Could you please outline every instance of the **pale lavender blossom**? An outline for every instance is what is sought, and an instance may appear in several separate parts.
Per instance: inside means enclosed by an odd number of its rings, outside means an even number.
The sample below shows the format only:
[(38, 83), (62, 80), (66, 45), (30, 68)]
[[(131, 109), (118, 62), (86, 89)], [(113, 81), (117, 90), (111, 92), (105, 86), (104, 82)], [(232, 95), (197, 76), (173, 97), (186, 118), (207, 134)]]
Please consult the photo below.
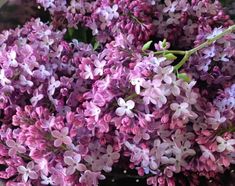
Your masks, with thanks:
[(51, 133), (54, 138), (56, 138), (56, 140), (54, 142), (54, 146), (57, 147), (61, 146), (62, 144), (71, 145), (72, 141), (70, 137), (68, 136), (69, 132), (69, 131), (68, 127), (65, 127), (60, 130), (62, 131), (55, 130), (51, 132), (53, 133)]
[(223, 31), (222, 27), (216, 28), (218, 27), (214, 28), (215, 29), (211, 32), (213, 33), (208, 34), (206, 38), (207, 39), (211, 39), (217, 36), (223, 32)]
[(52, 74), (48, 71), (47, 71), (45, 66), (44, 65), (40, 65), (38, 70), (36, 70), (33, 72), (33, 76), (41, 79), (44, 80)]
[(85, 80), (86, 79), (94, 79), (93, 71), (92, 70), (91, 66), (86, 64), (84, 70), (85, 70), (83, 74)]
[(220, 124), (225, 122), (226, 120), (226, 118), (222, 116), (222, 118), (219, 111), (215, 111), (215, 112), (212, 117), (208, 117), (207, 121), (212, 127), (214, 129), (218, 128), (218, 127)]
[(48, 94), (51, 96), (53, 96), (55, 92), (56, 88), (58, 88), (60, 85), (60, 81), (54, 79), (56, 78), (52, 77), (50, 81), (50, 83), (48, 87)]
[(26, 148), (22, 145), (23, 144), (17, 141), (15, 141), (11, 139), (10, 139), (6, 141), (6, 144), (9, 148), (10, 146), (9, 153), (8, 151), (9, 156), (14, 156), (18, 153), (24, 153), (26, 152)]
[(38, 93), (30, 99), (31, 104), (34, 106), (36, 106), (38, 102), (42, 99), (43, 99), (44, 95), (42, 94), (38, 94)]
[(64, 159), (65, 164), (69, 165), (68, 166), (68, 168), (66, 168), (66, 173), (67, 175), (71, 175), (74, 174), (74, 173), (76, 170), (81, 171), (85, 171), (87, 169), (85, 165), (81, 163), (80, 164), (81, 159), (81, 155), (80, 154), (76, 154), (76, 155), (72, 157), (70, 156), (65, 156)]
[(217, 147), (217, 151), (220, 152), (222, 152), (226, 150), (230, 152), (234, 152), (235, 149), (234, 149), (233, 145), (235, 145), (235, 140), (233, 139), (226, 140), (219, 136), (218, 137), (217, 135), (216, 140), (219, 144)]
[(91, 165), (91, 167), (92, 171), (101, 171), (105, 165), (105, 164), (104, 160), (100, 159), (97, 154), (98, 153), (93, 153), (90, 155), (86, 155), (84, 158), (85, 161)]
[(188, 115), (190, 114), (189, 108), (189, 104), (185, 102), (179, 104), (177, 103), (172, 103), (170, 106), (170, 108), (174, 111), (176, 112), (173, 114), (174, 119), (175, 118), (177, 118), (181, 116)]
[(27, 86), (32, 87), (33, 86), (33, 82), (29, 80), (27, 80), (25, 76), (21, 75), (20, 74), (19, 80), (21, 85), (23, 86)]
[(116, 109), (115, 113), (119, 116), (123, 116), (126, 115), (130, 117), (134, 117), (134, 112), (133, 114), (132, 110), (135, 106), (135, 102), (131, 100), (126, 101), (122, 98), (118, 98), (117, 103), (118, 101), (118, 106), (120, 106)]
[(41, 180), (41, 184), (46, 185), (50, 185), (48, 184), (52, 185), (56, 185), (55, 181), (53, 181), (52, 177), (47, 177), (47, 176), (42, 174), (41, 176), (42, 182)]
[(159, 67), (156, 71), (155, 79), (156, 78), (163, 80), (165, 83), (170, 84), (172, 83), (172, 79), (171, 74), (173, 72), (173, 68), (172, 66), (168, 66), (163, 68)]
[(108, 166), (112, 166), (114, 162), (118, 162), (117, 161), (120, 157), (120, 153), (113, 151), (113, 147), (110, 145), (108, 145), (106, 151), (106, 152), (102, 157), (105, 161)]
[(25, 182), (27, 182), (29, 178), (32, 179), (36, 179), (38, 178), (38, 174), (35, 172), (34, 167), (34, 162), (32, 161), (28, 163), (26, 167), (25, 166), (21, 166), (17, 167), (18, 172), (21, 174), (22, 174), (22, 180)]
[(178, 1), (173, 1), (173, 2), (170, 0), (166, 0), (164, 1), (166, 5), (166, 6), (163, 10), (163, 12), (175, 12), (176, 9), (178, 4)]
[(95, 76), (99, 75), (102, 76), (103, 74), (103, 69), (106, 63), (106, 61), (102, 60), (103, 61), (96, 60), (95, 59), (94, 64), (96, 68), (94, 70), (94, 74)]
[(101, 113), (101, 109), (92, 102), (90, 102), (86, 104), (87, 106), (87, 107), (84, 113), (86, 116), (91, 116), (95, 118), (95, 121), (98, 121), (100, 113)]
[(141, 87), (143, 82), (144, 82), (144, 79), (142, 78), (137, 78), (139, 77), (131, 79), (131, 84), (135, 86), (135, 90), (136, 94), (140, 94)]
[(202, 154), (203, 157), (207, 159), (212, 159), (210, 160), (215, 161), (215, 157), (211, 151), (204, 146), (202, 145), (200, 145), (200, 149), (201, 149), (203, 153)]
[(13, 67), (17, 67), (18, 65), (18, 63), (16, 59), (16, 52), (12, 50), (7, 54), (9, 66)]
[(1, 69), (0, 72), (0, 82), (2, 86), (6, 86), (4, 85), (9, 84), (11, 83), (10, 79), (8, 79), (5, 75), (5, 73), (3, 69)]

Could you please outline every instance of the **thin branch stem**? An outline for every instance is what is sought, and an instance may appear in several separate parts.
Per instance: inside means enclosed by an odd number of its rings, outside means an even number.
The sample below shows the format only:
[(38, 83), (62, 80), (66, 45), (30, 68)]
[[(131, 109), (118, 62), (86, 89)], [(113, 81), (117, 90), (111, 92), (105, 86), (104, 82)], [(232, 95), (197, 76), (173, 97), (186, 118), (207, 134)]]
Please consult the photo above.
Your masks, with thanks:
[(177, 72), (187, 61), (190, 57), (191, 55), (204, 48), (210, 45), (215, 42), (219, 39), (223, 37), (227, 34), (232, 32), (235, 31), (235, 25), (232, 25), (221, 33), (212, 38), (207, 40), (203, 43), (196, 47), (188, 51), (185, 51), (184, 50), (185, 54), (182, 60), (175, 66), (174, 67), (174, 68)]
[(182, 66), (185, 64), (188, 59), (189, 59), (190, 55), (189, 51), (186, 51), (186, 52), (183, 58), (178, 64), (174, 66), (174, 70), (178, 72), (178, 71), (181, 67)]
[(232, 25), (226, 29), (221, 33), (210, 39), (208, 39), (203, 43), (196, 47), (192, 49), (187, 51), (175, 50), (167, 50), (154, 52), (154, 54), (166, 54), (171, 53), (173, 54), (184, 55), (183, 59), (176, 65), (174, 67), (175, 71), (178, 71), (187, 61), (190, 57), (191, 55), (204, 48), (212, 44), (218, 40), (226, 35), (235, 31), (235, 25)]
[(190, 50), (189, 51), (190, 55), (191, 55), (198, 51), (198, 50), (202, 50), (201, 49), (206, 47), (210, 45), (219, 39), (232, 32), (235, 31), (235, 25), (233, 25), (231, 26), (225, 30), (221, 33), (215, 36), (214, 38), (210, 39), (209, 39), (205, 42), (194, 48)]
[(162, 51), (158, 51), (153, 53), (156, 54), (166, 54), (170, 53), (182, 55), (185, 55), (186, 51), (176, 50), (166, 50)]

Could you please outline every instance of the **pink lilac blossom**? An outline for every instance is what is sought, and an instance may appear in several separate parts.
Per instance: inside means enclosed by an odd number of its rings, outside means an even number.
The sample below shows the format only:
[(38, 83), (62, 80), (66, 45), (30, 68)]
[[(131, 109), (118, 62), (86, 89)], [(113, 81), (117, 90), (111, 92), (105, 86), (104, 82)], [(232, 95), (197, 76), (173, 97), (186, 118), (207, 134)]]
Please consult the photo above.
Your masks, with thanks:
[[(195, 183), (198, 176), (215, 177), (235, 162), (234, 134), (235, 111), (234, 60), (234, 34), (230, 34), (193, 55), (179, 72), (175, 72), (173, 65), (176, 61), (172, 58), (168, 58), (163, 54), (158, 55), (149, 49), (144, 51), (141, 48), (150, 37), (165, 38), (170, 42), (158, 41), (154, 46), (157, 51), (167, 50), (180, 44), (178, 48), (183, 48), (198, 44), (219, 34), (232, 23), (224, 13), (218, 1), (213, 2), (195, 0), (190, 3), (184, 0), (177, 1), (121, 0), (108, 1), (104, 0), (84, 1), (38, 0), (39, 3), (53, 15), (53, 24), (45, 24), (39, 19), (33, 19), (17, 29), (0, 33), (0, 148), (0, 164), (7, 168), (0, 171), (0, 178), (5, 179), (8, 185), (66, 185), (95, 186), (117, 167), (135, 169), (140, 176), (148, 175), (147, 184), (156, 186), (175, 185), (177, 181), (175, 176), (179, 173), (186, 175), (192, 173), (196, 175), (191, 182)], [(78, 22), (91, 29), (101, 45), (96, 51), (91, 44), (79, 42), (75, 39), (68, 41), (63, 40), (66, 31), (57, 19), (66, 19), (68, 27), (76, 27)], [(188, 81), (178, 78), (178, 73), (187, 73), (192, 78)], [(122, 163), (122, 159), (126, 159), (128, 163)]]

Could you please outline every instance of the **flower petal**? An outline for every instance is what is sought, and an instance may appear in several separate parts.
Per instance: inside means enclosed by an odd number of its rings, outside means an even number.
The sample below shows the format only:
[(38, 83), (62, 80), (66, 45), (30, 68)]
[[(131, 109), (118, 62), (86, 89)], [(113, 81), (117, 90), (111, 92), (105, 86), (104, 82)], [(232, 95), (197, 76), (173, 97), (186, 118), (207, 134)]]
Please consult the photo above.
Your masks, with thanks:
[(64, 158), (64, 162), (68, 165), (74, 165), (75, 163), (73, 158), (69, 156), (65, 156)]
[(120, 108), (117, 108), (115, 112), (117, 114), (115, 115), (122, 116), (125, 114), (125, 109), (122, 107), (118, 107)]
[(131, 100), (128, 100), (126, 103), (128, 109), (133, 109), (135, 106), (135, 102)]
[(126, 106), (125, 100), (122, 98), (118, 98), (117, 102), (119, 106), (123, 107)]
[(54, 146), (57, 147), (61, 146), (62, 144), (62, 143), (61, 139), (56, 139), (54, 142)]
[(22, 174), (23, 174), (28, 170), (23, 166), (19, 166), (17, 169), (18, 172)]
[(75, 171), (75, 167), (73, 166), (69, 166), (66, 170), (66, 175), (72, 175)]
[(225, 145), (224, 144), (220, 144), (219, 146), (218, 144), (217, 151), (219, 152), (223, 152), (225, 149)]
[(34, 171), (30, 171), (29, 173), (29, 177), (32, 179), (37, 179), (38, 177), (37, 173)]

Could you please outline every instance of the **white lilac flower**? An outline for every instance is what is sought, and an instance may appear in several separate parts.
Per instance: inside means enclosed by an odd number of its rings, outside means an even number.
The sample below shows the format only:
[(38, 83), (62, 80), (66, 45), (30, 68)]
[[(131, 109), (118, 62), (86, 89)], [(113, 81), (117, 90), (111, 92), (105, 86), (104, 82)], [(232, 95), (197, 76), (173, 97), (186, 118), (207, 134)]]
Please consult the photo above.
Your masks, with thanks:
[(204, 146), (202, 145), (200, 145), (200, 149), (202, 150), (202, 156), (207, 159), (212, 159), (210, 160), (215, 161), (215, 157), (211, 151)]
[(22, 69), (23, 67), (23, 70), (31, 76), (32, 74), (33, 76), (33, 72), (32, 69), (31, 69), (29, 64), (25, 63), (21, 64), (20, 65)]
[(222, 33), (223, 31), (222, 27), (218, 27), (220, 28), (214, 28), (213, 32), (207, 35), (206, 39), (212, 39)]
[(172, 78), (171, 74), (172, 74), (174, 68), (172, 67), (174, 66), (167, 66), (163, 68), (159, 67), (158, 66), (156, 73), (158, 74), (153, 78), (157, 78), (163, 80), (165, 83), (170, 84), (172, 83)]
[(83, 74), (84, 75), (84, 79), (94, 79), (94, 77), (91, 66), (86, 64), (84, 70), (85, 70)]
[(186, 102), (190, 104), (190, 105), (194, 105), (197, 101), (198, 97), (198, 94), (197, 93), (192, 91), (190, 93), (189, 91), (185, 93), (186, 97), (184, 97), (184, 102)]
[(126, 115), (130, 117), (134, 117), (134, 112), (133, 114), (132, 110), (135, 106), (135, 102), (131, 100), (126, 101), (122, 98), (119, 98), (117, 102), (118, 102), (118, 105), (121, 106), (117, 108), (115, 112), (118, 116), (122, 116)]
[(32, 105), (32, 106), (36, 106), (39, 100), (40, 102), (41, 98), (42, 100), (44, 96), (43, 94), (37, 94), (31, 98), (30, 101)]
[(175, 96), (179, 96), (180, 94), (180, 88), (179, 88), (182, 81), (180, 80), (176, 80), (176, 78), (175, 74), (171, 74), (172, 82), (171, 84), (168, 84), (166, 89), (165, 94), (168, 96), (172, 94)]
[(103, 169), (104, 165), (104, 161), (98, 157), (98, 154), (93, 153), (90, 155), (86, 155), (84, 158), (85, 161), (91, 165), (92, 172), (93, 171), (101, 171)]
[(28, 80), (24, 77), (26, 76), (20, 75), (19, 80), (20, 80), (20, 84), (23, 86), (27, 86), (32, 87), (33, 86), (33, 82), (29, 80)]
[(217, 147), (217, 151), (220, 152), (222, 152), (226, 150), (230, 152), (234, 152), (235, 149), (234, 149), (233, 145), (235, 145), (235, 139), (232, 139), (226, 140), (219, 136), (217, 136), (216, 140), (219, 144)]
[(15, 142), (14, 140), (10, 139), (6, 141), (6, 145), (11, 148), (9, 149), (8, 154), (10, 156), (14, 156), (18, 153), (16, 152), (20, 153), (24, 153), (26, 152), (26, 148), (20, 143), (17, 141)]
[(45, 79), (51, 75), (52, 74), (48, 71), (47, 71), (45, 66), (44, 65), (40, 65), (37, 71), (36, 69), (33, 73), (33, 75), (44, 80)]
[(175, 113), (173, 115), (174, 118), (177, 118), (181, 116), (188, 115), (189, 115), (190, 111), (189, 113), (189, 104), (184, 102), (184, 103), (179, 104), (177, 103), (172, 103), (170, 106), (171, 110), (175, 111)]
[(219, 111), (215, 111), (214, 115), (212, 116), (214, 117), (209, 117), (207, 120), (207, 122), (211, 125), (213, 129), (217, 129), (220, 124), (226, 121), (226, 118), (222, 116), (222, 118)]
[(34, 171), (34, 162), (32, 161), (28, 163), (26, 167), (24, 166), (19, 166), (17, 169), (20, 174), (22, 174), (22, 180), (25, 182), (29, 181), (28, 180), (28, 178), (33, 179), (37, 179), (38, 177), (37, 173)]
[(106, 153), (102, 156), (102, 160), (103, 158), (108, 166), (112, 166), (114, 162), (115, 162), (120, 158), (120, 154), (117, 152), (113, 151), (113, 147), (110, 145), (108, 145), (106, 151)]
[(81, 155), (77, 154), (76, 155), (72, 157), (73, 156), (65, 156), (64, 159), (65, 164), (69, 165), (68, 166), (68, 168), (66, 168), (66, 175), (70, 175), (75, 174), (73, 173), (77, 170), (80, 171), (84, 171), (86, 170), (86, 166), (84, 164), (80, 163), (81, 159)]
[(102, 76), (103, 74), (103, 69), (106, 63), (106, 61), (102, 60), (103, 61), (96, 60), (95, 59), (94, 64), (96, 68), (94, 70), (94, 75), (98, 76), (96, 75), (98, 75)]
[(101, 109), (92, 102), (87, 102), (87, 107), (85, 108), (87, 108), (84, 113), (86, 117), (87, 116), (93, 116), (95, 119), (95, 121), (98, 121), (100, 113), (101, 113)]
[(8, 60), (8, 62), (9, 66), (13, 67), (17, 67), (18, 66), (18, 62), (16, 60), (16, 52), (12, 50), (13, 51), (11, 51), (7, 54)]
[(173, 2), (170, 0), (166, 0), (164, 1), (166, 5), (166, 6), (163, 10), (163, 12), (167, 13), (168, 12), (175, 12), (176, 9), (178, 4), (178, 1), (173, 1)]
[(55, 181), (53, 181), (52, 177), (48, 177), (42, 174), (41, 176), (42, 182), (41, 180), (41, 184), (46, 185), (56, 185)]
[(63, 143), (67, 145), (70, 145), (72, 142), (71, 138), (68, 135), (69, 131), (68, 127), (65, 127), (60, 130), (62, 131), (55, 130), (51, 132), (53, 133), (51, 133), (54, 138), (56, 138), (56, 140), (54, 142), (54, 146), (57, 147), (61, 146)]
[(150, 80), (143, 82), (143, 83), (142, 87), (146, 89), (140, 94), (143, 96), (143, 100), (146, 105), (149, 105), (147, 104), (152, 103), (158, 107), (156, 108), (161, 108), (167, 101), (166, 94), (166, 90), (163, 86), (161, 82), (161, 79), (159, 79), (155, 77), (152, 82)]
[(143, 82), (144, 82), (144, 79), (142, 78), (134, 78), (131, 80), (131, 84), (135, 86), (135, 90), (136, 94), (140, 94), (141, 87)]
[(48, 88), (48, 94), (49, 96), (53, 96), (55, 92), (55, 89), (59, 87), (60, 85), (60, 81), (54, 79), (56, 78), (52, 77), (51, 78)]
[(0, 82), (2, 86), (6, 86), (4, 85), (9, 84), (12, 82), (5, 76), (5, 73), (3, 69), (1, 69), (0, 72)]
[(164, 57), (158, 57), (160, 58), (154, 57), (149, 58), (147, 59), (152, 66), (156, 69), (158, 67), (159, 67), (160, 64), (166, 60), (166, 58)]

